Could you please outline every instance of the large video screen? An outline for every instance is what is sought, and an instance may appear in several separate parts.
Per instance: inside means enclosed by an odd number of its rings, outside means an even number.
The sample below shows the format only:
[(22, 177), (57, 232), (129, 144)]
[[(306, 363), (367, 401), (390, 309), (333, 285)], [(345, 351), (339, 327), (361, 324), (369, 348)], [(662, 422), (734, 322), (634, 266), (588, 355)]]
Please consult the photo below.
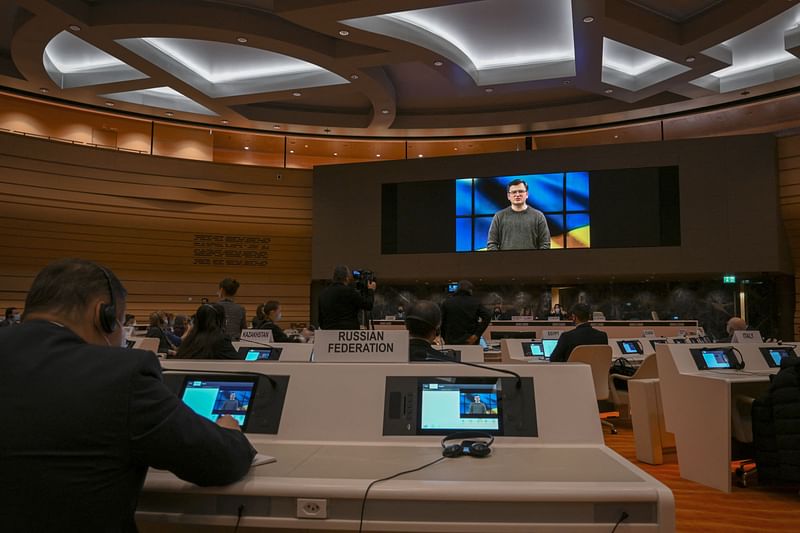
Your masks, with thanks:
[(471, 252), (546, 249), (567, 249), (603, 247), (670, 246), (680, 245), (678, 167), (650, 167), (646, 168), (593, 171), (572, 171), (461, 178), (446, 180), (384, 184), (382, 190), (382, 253)]

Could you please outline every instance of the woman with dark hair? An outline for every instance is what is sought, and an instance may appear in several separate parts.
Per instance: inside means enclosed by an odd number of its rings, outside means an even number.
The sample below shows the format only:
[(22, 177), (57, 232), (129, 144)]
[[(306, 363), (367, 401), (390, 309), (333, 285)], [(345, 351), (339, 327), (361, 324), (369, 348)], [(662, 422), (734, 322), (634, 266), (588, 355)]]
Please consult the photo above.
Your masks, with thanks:
[(251, 322), (253, 329), (262, 329), (257, 325), (262, 323), (265, 319), (264, 310), (264, 304), (259, 304), (256, 309), (256, 314), (254, 318), (253, 318)]
[(256, 323), (254, 320), (254, 329), (268, 329), (272, 331), (273, 335), (273, 341), (278, 343), (295, 342), (299, 341), (290, 337), (275, 323), (281, 319), (281, 311), (280, 302), (274, 300), (270, 300), (263, 305), (263, 311), (264, 319)]
[(224, 332), (225, 314), (224, 308), (216, 303), (211, 304), (203, 304), (197, 309), (194, 322), (180, 346), (175, 356), (177, 358), (213, 359), (241, 359), (231, 342)]

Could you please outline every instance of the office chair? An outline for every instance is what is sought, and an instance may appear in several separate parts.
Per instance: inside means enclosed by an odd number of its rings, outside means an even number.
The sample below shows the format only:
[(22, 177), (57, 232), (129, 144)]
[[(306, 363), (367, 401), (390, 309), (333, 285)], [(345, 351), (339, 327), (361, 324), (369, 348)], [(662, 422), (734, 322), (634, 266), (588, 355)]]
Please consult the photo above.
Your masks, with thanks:
[(658, 379), (658, 369), (655, 354), (651, 354), (644, 359), (633, 375), (629, 376), (618, 374), (609, 374), (608, 378), (609, 388), (609, 399), (617, 408), (620, 413), (620, 417), (625, 419), (629, 418), (630, 406), (628, 391), (624, 389), (618, 389), (614, 379), (626, 382), (637, 379)]
[[(584, 363), (589, 365), (591, 369), (597, 401), (609, 399), (609, 381), (608, 376), (612, 358), (612, 348), (608, 345), (583, 345), (575, 347), (571, 352), (567, 362), (572, 363)], [(612, 434), (618, 434), (615, 426), (609, 422), (601, 419), (601, 424), (609, 428)]]

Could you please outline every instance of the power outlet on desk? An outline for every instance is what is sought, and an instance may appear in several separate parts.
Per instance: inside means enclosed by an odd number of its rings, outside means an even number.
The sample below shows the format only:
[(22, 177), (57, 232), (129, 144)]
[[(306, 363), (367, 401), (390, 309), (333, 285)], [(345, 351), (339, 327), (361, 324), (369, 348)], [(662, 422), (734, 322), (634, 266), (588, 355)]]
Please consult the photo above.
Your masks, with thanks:
[(311, 499), (297, 498), (297, 518), (319, 519), (323, 519), (327, 518), (327, 499)]

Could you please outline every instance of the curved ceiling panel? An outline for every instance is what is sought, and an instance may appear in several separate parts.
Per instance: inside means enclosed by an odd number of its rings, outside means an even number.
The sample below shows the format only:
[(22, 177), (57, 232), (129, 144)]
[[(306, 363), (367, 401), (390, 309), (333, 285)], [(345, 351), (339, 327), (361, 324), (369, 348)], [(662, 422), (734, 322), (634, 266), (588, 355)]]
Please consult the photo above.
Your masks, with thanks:
[(496, 0), (483, 1), (394, 13), (344, 21), (347, 25), (411, 42), (427, 47), (460, 66), (472, 76), (478, 86), (575, 76), (571, 2), (560, 0), (504, 0), (501, 7)]
[(147, 76), (113, 56), (88, 43), (66, 31), (62, 31), (49, 41), (44, 50), (43, 57), (43, 63), (47, 73), (56, 85), (62, 89), (95, 85), (148, 78)]
[(105, 94), (100, 96), (108, 99), (158, 108), (185, 112), (211, 116), (217, 116), (217, 114), (182, 94), (169, 87), (157, 87), (139, 90)]
[(168, 71), (189, 85), (211, 97), (218, 98), (258, 93), (281, 91), (302, 88), (329, 86), (348, 83), (345, 79), (327, 70), (308, 62), (270, 51), (245, 46), (219, 42), (176, 38), (135, 38), (116, 41), (162, 69)]

